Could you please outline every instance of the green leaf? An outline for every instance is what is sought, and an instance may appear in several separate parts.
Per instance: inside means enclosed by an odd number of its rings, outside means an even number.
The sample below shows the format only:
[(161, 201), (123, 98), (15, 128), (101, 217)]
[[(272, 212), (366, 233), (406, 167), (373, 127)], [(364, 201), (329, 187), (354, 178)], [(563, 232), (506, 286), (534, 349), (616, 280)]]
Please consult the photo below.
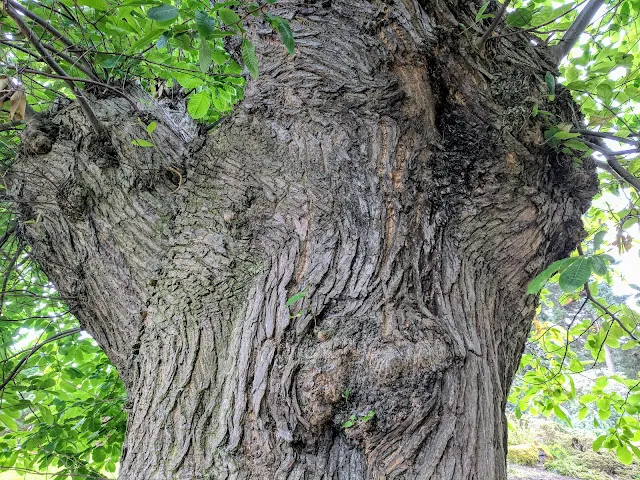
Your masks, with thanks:
[(524, 27), (529, 26), (533, 16), (533, 12), (526, 8), (518, 8), (513, 12), (508, 15), (506, 19), (507, 25), (514, 27)]
[(107, 4), (106, 0), (77, 0), (77, 3), (82, 6), (87, 6), (94, 9), (104, 11), (109, 9), (109, 5)]
[(147, 132), (151, 135), (155, 130), (157, 127), (157, 122), (153, 121), (146, 127)]
[(0, 412), (0, 422), (10, 429), (14, 431), (18, 431), (18, 426), (16, 421), (15, 420), (4, 413)]
[(616, 455), (620, 462), (626, 465), (630, 465), (633, 461), (633, 455), (631, 451), (625, 446), (627, 445), (620, 445), (616, 450)]
[(589, 280), (591, 273), (591, 263), (590, 259), (583, 257), (579, 257), (561, 273), (559, 280), (559, 285), (562, 290), (568, 293), (570, 293), (582, 287)]
[(550, 100), (553, 101), (555, 97), (556, 87), (556, 83), (554, 75), (550, 72), (547, 71), (545, 75), (545, 82), (547, 86), (547, 89)]
[(212, 64), (212, 60), (211, 51), (208, 40), (203, 38), (200, 45), (199, 54), (199, 63), (200, 69), (203, 73), (207, 73)]
[(585, 419), (589, 412), (589, 411), (588, 407), (582, 407), (579, 412), (578, 415), (578, 419), (580, 420), (584, 420), (584, 417)]
[(156, 0), (130, 0), (126, 2), (125, 2), (117, 7), (118, 8), (134, 6), (142, 6), (153, 5), (157, 5), (158, 1)]
[(601, 255), (595, 255), (590, 257), (591, 261), (591, 266), (593, 273), (601, 276), (605, 276), (609, 270), (608, 269), (608, 265), (603, 256)]
[(171, 73), (176, 80), (184, 89), (189, 90), (201, 87), (205, 85), (205, 81), (201, 78), (191, 73), (174, 71), (176, 72)]
[(483, 15), (485, 11), (489, 5), (490, 2), (488, 1), (482, 5), (478, 11), (475, 17), (475, 21), (476, 23), (480, 21), (483, 17)]
[(147, 12), (147, 16), (152, 20), (159, 22), (167, 22), (173, 20), (177, 17), (179, 13), (177, 9), (173, 6), (164, 3), (158, 6), (150, 8)]
[(162, 34), (158, 39), (155, 44), (157, 48), (161, 49), (167, 46), (169, 40), (167, 36), (167, 35)]
[[(145, 47), (151, 43), (154, 39), (160, 35), (165, 31), (165, 27), (153, 29), (143, 36), (127, 49), (127, 53), (131, 54), (138, 51), (139, 48)], [(120, 57), (114, 57), (117, 59)], [(124, 61), (124, 58), (120, 60)]]
[(43, 404), (40, 404), (38, 407), (39, 413), (41, 418), (45, 423), (49, 424), (53, 424), (54, 422), (54, 417), (49, 408)]
[(577, 358), (572, 358), (570, 362), (570, 369), (572, 372), (579, 373), (583, 371), (584, 367), (581, 361)]
[(241, 20), (237, 13), (232, 10), (228, 8), (221, 8), (217, 10), (218, 17), (219, 16), (221, 21), (226, 25), (240, 30), (240, 24)]
[(566, 412), (558, 405), (554, 405), (553, 410), (555, 414), (558, 418), (562, 420), (570, 426), (572, 425), (570, 420)]
[(290, 24), (285, 19), (281, 17), (277, 17), (277, 28), (283, 43), (292, 56), (295, 52), (295, 43), (292, 30)]
[(135, 139), (131, 142), (134, 146), (141, 147), (153, 147), (156, 146), (152, 143), (146, 140), (142, 139)]
[(308, 291), (307, 293), (306, 289), (295, 294), (288, 299), (284, 305), (288, 307), (294, 304), (298, 301), (304, 298), (308, 295)]
[(595, 381), (595, 385), (600, 388), (604, 388), (608, 385), (609, 381), (610, 380), (606, 377), (602, 376), (603, 377), (598, 377)]
[(570, 139), (563, 144), (567, 146), (574, 150), (582, 152), (587, 152), (591, 150), (589, 147), (582, 142), (578, 140), (572, 139)]
[(598, 412), (598, 417), (603, 421), (604, 421), (608, 420), (611, 415), (611, 411), (610, 408), (606, 408), (608, 409), (599, 409)]
[(104, 449), (99, 447), (93, 450), (92, 455), (93, 460), (97, 462), (103, 462), (106, 458), (106, 453)]
[(216, 20), (203, 11), (196, 11), (195, 16), (195, 21), (199, 34), (204, 38), (210, 38), (215, 30)]
[(580, 134), (578, 133), (572, 133), (567, 131), (561, 130), (554, 134), (553, 138), (555, 138), (559, 140), (565, 140), (575, 138), (580, 136)]
[(569, 257), (571, 258), (562, 259), (554, 262), (542, 272), (535, 277), (530, 283), (527, 290), (526, 294), (537, 294), (552, 276), (559, 271), (561, 271), (576, 260), (576, 257)]
[(607, 435), (601, 435), (594, 440), (592, 447), (593, 451), (596, 452), (601, 448), (603, 443), (607, 437)]
[(207, 92), (204, 91), (199, 93), (192, 95), (189, 100), (187, 108), (188, 112), (194, 120), (200, 119), (206, 116), (210, 108), (211, 102), (209, 95)]
[(247, 68), (252, 78), (255, 79), (257, 78), (259, 73), (258, 66), (258, 61), (253, 44), (248, 40), (244, 39), (242, 43), (241, 52), (243, 61)]
[(226, 51), (220, 50), (213, 50), (211, 53), (212, 59), (215, 64), (220, 65), (226, 63), (228, 60), (229, 56)]

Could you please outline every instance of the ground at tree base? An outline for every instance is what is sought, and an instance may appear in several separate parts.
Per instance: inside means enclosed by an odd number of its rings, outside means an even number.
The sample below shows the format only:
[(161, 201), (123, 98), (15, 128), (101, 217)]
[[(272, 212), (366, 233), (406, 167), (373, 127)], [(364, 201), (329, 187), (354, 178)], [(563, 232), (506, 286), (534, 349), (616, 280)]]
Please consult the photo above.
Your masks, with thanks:
[(541, 467), (531, 467), (511, 464), (508, 468), (508, 480), (582, 480), (575, 477), (569, 477), (548, 471)]

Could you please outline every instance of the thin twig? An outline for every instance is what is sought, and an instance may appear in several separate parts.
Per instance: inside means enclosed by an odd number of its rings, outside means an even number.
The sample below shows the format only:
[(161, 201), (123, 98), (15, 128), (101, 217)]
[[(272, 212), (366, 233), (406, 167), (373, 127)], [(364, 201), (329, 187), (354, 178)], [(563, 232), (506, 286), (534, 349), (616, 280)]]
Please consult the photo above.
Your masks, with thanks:
[(55, 74), (29, 68), (24, 68), (14, 65), (3, 64), (2, 66), (5, 68), (36, 75), (41, 75), (50, 78), (58, 79), (75, 82), (83, 82), (99, 86), (112, 91), (128, 101), (132, 106), (135, 112), (139, 112), (139, 109), (135, 101), (120, 89), (101, 81), (98, 81), (65, 75)]
[[(11, 7), (26, 17), (32, 20), (54, 36), (56, 40), (58, 40), (69, 48), (76, 48), (77, 44), (73, 42), (57, 29), (48, 21), (36, 14), (32, 12), (24, 6), (14, 0), (7, 0), (7, 5)], [(83, 59), (79, 59), (84, 65), (84, 67), (90, 70), (94, 67), (89, 62)]]
[(26, 25), (17, 9), (9, 7), (6, 11), (9, 16), (13, 19), (16, 24), (25, 36), (36, 49), (50, 67), (59, 75), (64, 76), (66, 82), (76, 96), (85, 115), (98, 135), (103, 135), (105, 131), (104, 127), (95, 115), (84, 96), (84, 93), (78, 88), (72, 80), (67, 80), (68, 75), (65, 71), (53, 58), (45, 48), (31, 29)]
[(635, 146), (637, 146), (639, 142), (636, 140), (631, 139), (617, 136), (606, 132), (602, 132), (582, 129), (571, 129), (570, 132), (574, 133), (578, 133), (582, 135), (592, 136), (594, 137), (610, 139), (622, 143), (626, 143)]
[(22, 120), (13, 120), (0, 124), (0, 132), (5, 131), (12, 130), (16, 130), (20, 128), (24, 123)]
[[(556, 21), (582, 5), (587, 0), (583, 0), (560, 15), (548, 21), (543, 23), (536, 26), (525, 29), (520, 29), (516, 31), (502, 34), (496, 36), (493, 38), (498, 38), (516, 35), (529, 32), (535, 32), (540, 28), (546, 26)], [(541, 34), (546, 34), (554, 32), (552, 31), (545, 32), (538, 32)], [(563, 32), (566, 30), (558, 30)], [(553, 31), (558, 31), (557, 29)]]
[(640, 194), (640, 179), (636, 177), (623, 167), (616, 158), (616, 154), (607, 147), (601, 145), (597, 145), (588, 141), (584, 141), (585, 144), (594, 150), (601, 152), (604, 156), (608, 165), (625, 181), (630, 185)]
[(501, 21), (504, 15), (511, 0), (505, 0), (500, 9), (494, 18), (492, 22), (481, 38), (477, 43), (477, 48), (481, 51), (483, 50), (487, 41), (490, 37), (493, 32), (497, 27)]
[[(634, 341), (638, 341), (638, 337), (624, 325), (620, 319), (611, 310), (596, 299), (592, 294), (589, 287), (589, 282), (587, 281), (584, 285), (584, 291), (587, 299), (605, 313), (615, 322), (619, 325), (621, 329), (625, 331)], [(579, 256), (584, 256), (584, 252), (580, 244), (577, 248)]]

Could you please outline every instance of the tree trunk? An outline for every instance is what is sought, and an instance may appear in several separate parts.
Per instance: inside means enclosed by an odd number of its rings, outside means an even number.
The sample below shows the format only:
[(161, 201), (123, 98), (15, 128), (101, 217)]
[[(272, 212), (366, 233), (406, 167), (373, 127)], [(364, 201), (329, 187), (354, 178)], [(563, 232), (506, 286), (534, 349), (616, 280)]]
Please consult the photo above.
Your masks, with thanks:
[[(252, 32), (261, 60), (261, 77), (247, 86), (245, 101), (211, 135), (191, 138), (160, 105), (141, 119), (158, 121), (154, 148), (134, 147), (130, 141), (147, 135), (128, 103), (118, 98), (97, 98), (92, 106), (110, 133), (110, 143), (96, 138), (77, 104), (46, 115), (24, 133), (25, 146), (10, 175), (11, 191), (22, 220), (22, 233), (61, 294), (71, 297), (73, 311), (118, 367), (129, 393), (130, 415), (120, 474), (121, 479), (506, 479), (506, 398), (536, 307), (535, 297), (524, 295), (529, 280), (552, 261), (567, 255), (583, 236), (580, 218), (595, 191), (594, 169), (544, 145), (545, 117), (529, 115), (534, 105), (554, 113), (553, 123), (574, 121), (571, 99), (559, 86), (555, 102), (547, 101), (545, 52), (522, 35), (490, 41), (482, 55), (473, 48), (483, 29), (473, 23), (479, 2), (328, 0), (286, 3), (281, 8), (296, 30), (296, 55), (290, 58), (274, 34), (259, 26)], [(48, 153), (28, 147), (44, 135), (52, 145)], [(307, 295), (289, 308), (284, 302), (301, 290)]]

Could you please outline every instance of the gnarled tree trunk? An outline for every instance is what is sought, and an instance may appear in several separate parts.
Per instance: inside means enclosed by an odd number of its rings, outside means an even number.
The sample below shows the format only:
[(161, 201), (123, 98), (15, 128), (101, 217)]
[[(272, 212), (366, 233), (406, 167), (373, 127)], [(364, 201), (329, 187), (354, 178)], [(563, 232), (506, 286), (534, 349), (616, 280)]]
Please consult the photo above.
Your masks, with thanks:
[[(96, 338), (122, 374), (130, 396), (130, 415), (120, 477), (124, 479), (504, 479), (506, 445), (505, 400), (535, 311), (535, 298), (524, 295), (528, 281), (552, 261), (569, 253), (583, 234), (580, 219), (596, 187), (593, 166), (577, 163), (543, 144), (544, 119), (529, 115), (536, 102), (564, 121), (572, 121), (572, 102), (561, 91), (554, 103), (547, 102), (545, 52), (522, 35), (490, 40), (484, 53), (477, 52), (473, 44), (482, 33), (472, 20), (479, 5), (464, 1), (370, 0), (332, 0), (284, 3), (281, 14), (291, 19), (298, 44), (292, 58), (268, 29), (252, 31), (261, 59), (261, 77), (247, 86), (245, 101), (211, 135), (192, 138), (158, 105), (143, 120), (157, 120), (156, 148), (133, 147), (131, 140), (146, 135), (127, 101), (116, 98), (95, 99), (94, 110), (108, 128), (111, 144), (97, 140), (76, 104), (47, 115), (25, 132), (25, 141), (45, 135), (52, 142), (49, 153), (24, 147), (11, 173), (11, 190), (24, 223), (22, 230), (42, 265), (64, 295), (76, 298), (71, 306), (85, 328)], [(307, 295), (290, 307), (284, 302), (302, 290)]]

